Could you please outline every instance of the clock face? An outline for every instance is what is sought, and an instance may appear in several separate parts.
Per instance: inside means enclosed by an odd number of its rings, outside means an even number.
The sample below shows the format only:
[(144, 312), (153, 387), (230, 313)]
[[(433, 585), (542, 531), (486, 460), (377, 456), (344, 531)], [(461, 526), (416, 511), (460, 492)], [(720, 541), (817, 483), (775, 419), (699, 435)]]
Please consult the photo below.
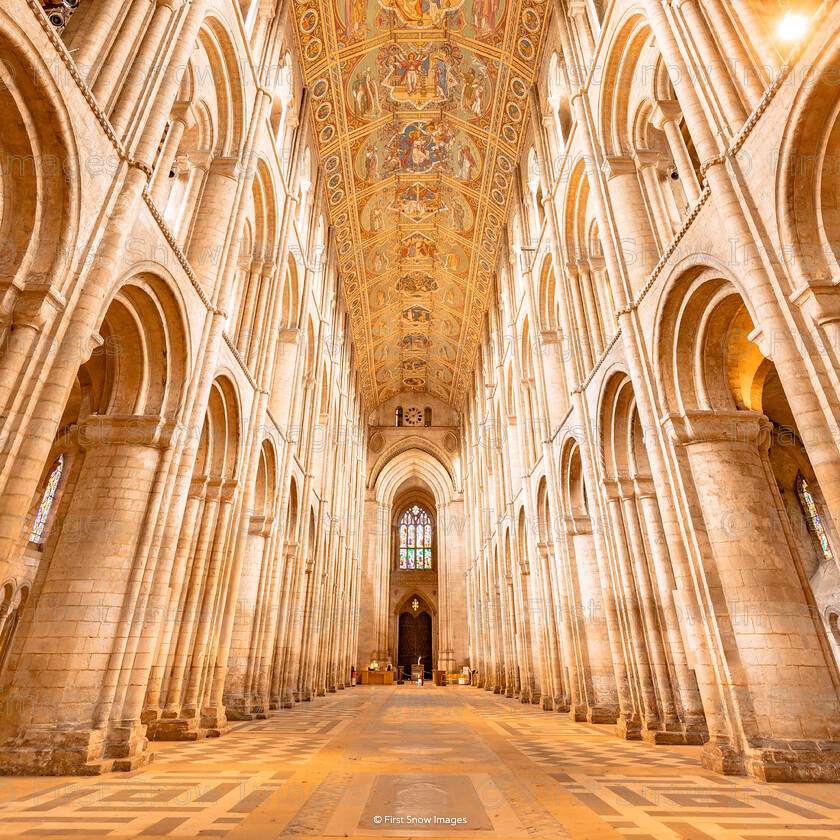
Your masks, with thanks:
[(423, 413), (419, 408), (411, 407), (405, 410), (404, 417), (404, 422), (406, 425), (415, 426), (422, 425), (423, 419)]

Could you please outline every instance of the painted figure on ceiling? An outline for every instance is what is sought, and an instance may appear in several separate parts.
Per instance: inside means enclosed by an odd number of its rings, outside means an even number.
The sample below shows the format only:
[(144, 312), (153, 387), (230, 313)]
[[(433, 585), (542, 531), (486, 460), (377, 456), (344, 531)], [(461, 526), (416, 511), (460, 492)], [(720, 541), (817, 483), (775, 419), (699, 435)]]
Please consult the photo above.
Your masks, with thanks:
[(379, 103), (377, 87), (371, 77), (371, 69), (368, 67), (353, 80), (351, 89), (355, 115), (381, 114), (381, 107)]
[(466, 73), (462, 75), (464, 84), (463, 93), (463, 100), (464, 108), (475, 116), (481, 116), (484, 109), (484, 101), (485, 85), (482, 76), (476, 72), (474, 68), (470, 68)]
[(407, 56), (395, 63), (398, 75), (404, 85), (406, 92), (410, 95), (416, 91), (418, 80), (418, 73), (424, 62), (424, 56), (418, 56), (413, 52), (409, 52)]
[(427, 309), (419, 305), (415, 305), (405, 310), (402, 314), (403, 319), (409, 323), (420, 324), (429, 323), (431, 320), (431, 312)]
[(402, 168), (407, 169), (423, 170), (430, 159), (429, 148), (429, 142), (426, 138), (422, 137), (419, 131), (415, 130), (410, 132), (407, 137), (405, 147), (400, 162)]
[(368, 3), (367, 0), (344, 0), (345, 39), (349, 42), (362, 39), (369, 28), (366, 23)]
[(397, 43), (389, 42), (381, 47), (377, 58), (382, 79), (381, 86), (389, 100), (401, 106), (408, 104), (419, 110), (435, 106), (455, 104), (455, 95), (459, 87), (460, 77), (456, 69), (463, 56), (455, 44), (448, 42), (434, 44), (414, 42), (410, 47)]
[(459, 149), (458, 166), (461, 179), (465, 181), (471, 181), (476, 177), (478, 170), (478, 166), (475, 158), (466, 144), (462, 144)]
[(434, 72), (434, 80), (435, 94), (438, 98), (445, 99), (449, 97), (449, 88), (448, 84), (446, 63), (443, 55), (437, 54), (434, 58), (433, 68)]
[(452, 207), (452, 210), (454, 218), (454, 225), (459, 231), (464, 232), (465, 230), (465, 212), (464, 208), (458, 200), (454, 200)]
[(474, 0), (473, 5), (473, 13), (474, 25), (478, 33), (482, 35), (486, 35), (495, 30), (498, 20), (499, 0)]
[(417, 184), (397, 193), (395, 197), (394, 208), (414, 220), (419, 220), (436, 212), (436, 193), (430, 188)]
[(392, 136), (388, 143), (387, 159), (389, 167), (414, 172), (429, 172), (434, 170), (439, 164), (447, 165), (451, 155), (451, 148), (454, 137), (454, 133), (451, 127), (444, 123), (410, 122), (398, 133)]
[(428, 26), (436, 26), (440, 24), (442, 18), (460, 9), (465, 0), (378, 0), (380, 6), (384, 9), (395, 13), (402, 21), (415, 27)]
[(365, 176), (366, 180), (370, 181), (375, 179), (378, 173), (379, 163), (377, 150), (375, 146), (371, 146), (368, 150), (365, 156)]

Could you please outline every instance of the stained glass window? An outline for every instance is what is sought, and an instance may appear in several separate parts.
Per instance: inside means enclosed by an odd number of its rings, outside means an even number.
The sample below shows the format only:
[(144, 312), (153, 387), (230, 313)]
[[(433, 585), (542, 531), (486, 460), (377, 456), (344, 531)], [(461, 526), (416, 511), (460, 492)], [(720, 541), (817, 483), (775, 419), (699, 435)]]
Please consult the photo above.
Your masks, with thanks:
[(405, 511), (400, 521), (399, 565), (400, 569), (432, 569), (432, 530), (431, 521), (427, 513), (417, 504)]
[(826, 533), (824, 528), (814, 500), (805, 477), (801, 473), (797, 476), (796, 485), (796, 490), (810, 531), (816, 538), (826, 560), (832, 560), (833, 556)]
[(63, 467), (63, 455), (60, 455), (48, 479), (45, 491), (38, 509), (35, 521), (29, 539), (37, 543), (42, 543), (44, 538), (43, 532), (46, 521), (55, 497), (57, 487)]

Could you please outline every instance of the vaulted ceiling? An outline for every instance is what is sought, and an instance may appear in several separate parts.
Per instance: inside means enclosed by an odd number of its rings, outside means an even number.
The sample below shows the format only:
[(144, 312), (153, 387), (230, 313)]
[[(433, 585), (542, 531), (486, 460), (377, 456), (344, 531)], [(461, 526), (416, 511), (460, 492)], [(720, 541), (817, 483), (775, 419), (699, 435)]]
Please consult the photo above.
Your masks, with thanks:
[(295, 0), (296, 29), (306, 84), (312, 93), (312, 117), (341, 271), (366, 398), (370, 409), (400, 391), (426, 391), (457, 407), (466, 391), (497, 257), (500, 236), (527, 121), (528, 93), (540, 57), (548, 5), (542, 0)]

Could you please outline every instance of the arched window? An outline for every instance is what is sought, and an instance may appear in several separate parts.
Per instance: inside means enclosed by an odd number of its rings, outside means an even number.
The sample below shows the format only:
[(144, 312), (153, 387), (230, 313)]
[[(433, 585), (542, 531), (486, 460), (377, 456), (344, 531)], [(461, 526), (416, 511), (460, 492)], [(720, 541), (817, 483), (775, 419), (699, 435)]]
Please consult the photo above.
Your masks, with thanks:
[(63, 455), (60, 455), (48, 479), (45, 491), (38, 509), (36, 517), (30, 536), (30, 541), (41, 544), (45, 538), (43, 532), (52, 505), (63, 468)]
[(399, 531), (399, 568), (411, 570), (432, 569), (432, 530), (431, 521), (426, 511), (418, 505), (414, 505), (405, 512), (400, 520)]
[(809, 530), (814, 536), (818, 542), (825, 559), (832, 560), (833, 556), (830, 545), (813, 497), (809, 489), (808, 482), (800, 472), (796, 480), (796, 490)]

